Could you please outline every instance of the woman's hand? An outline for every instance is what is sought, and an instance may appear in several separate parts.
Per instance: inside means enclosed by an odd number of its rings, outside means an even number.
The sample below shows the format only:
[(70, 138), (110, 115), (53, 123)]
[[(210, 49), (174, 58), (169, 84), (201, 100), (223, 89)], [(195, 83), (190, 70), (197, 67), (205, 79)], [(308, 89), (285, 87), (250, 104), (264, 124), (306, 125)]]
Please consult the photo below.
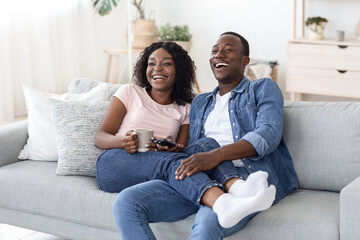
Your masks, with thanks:
[(138, 141), (135, 133), (134, 130), (129, 130), (125, 135), (122, 140), (124, 150), (128, 153), (135, 153), (137, 151), (138, 145)]
[[(157, 144), (157, 149), (160, 151), (177, 152), (182, 152), (184, 150), (185, 146), (182, 144), (177, 143), (176, 146), (172, 147), (164, 146), (160, 146), (162, 145)], [(169, 135), (171, 136), (167, 136), (166, 139), (170, 141), (175, 143), (175, 141), (173, 137), (173, 136)]]
[[(137, 152), (138, 145), (138, 141), (136, 133), (134, 130), (129, 130), (125, 135), (123, 138), (122, 143), (123, 141), (123, 146), (124, 150), (128, 153), (133, 153)], [(145, 145), (146, 149), (147, 147), (147, 151), (156, 151), (157, 149), (157, 144), (153, 143), (154, 139), (153, 137), (150, 139), (153, 141)]]
[(197, 153), (184, 160), (182, 160), (180, 165), (175, 172), (177, 181), (178, 180), (183, 180), (186, 176), (190, 176), (200, 171), (205, 171), (210, 170), (218, 166), (221, 162), (215, 154), (211, 152), (200, 152), (202, 153)]

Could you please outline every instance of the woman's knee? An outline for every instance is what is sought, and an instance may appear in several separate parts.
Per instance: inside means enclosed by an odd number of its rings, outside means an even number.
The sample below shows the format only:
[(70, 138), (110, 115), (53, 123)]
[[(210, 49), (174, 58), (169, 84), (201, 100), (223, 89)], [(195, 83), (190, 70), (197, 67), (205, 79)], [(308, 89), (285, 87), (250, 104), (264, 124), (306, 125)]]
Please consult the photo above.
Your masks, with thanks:
[(214, 139), (209, 137), (204, 137), (206, 138), (201, 138), (190, 144), (184, 151), (186, 154), (191, 155), (198, 152), (207, 152), (220, 147), (219, 143)]

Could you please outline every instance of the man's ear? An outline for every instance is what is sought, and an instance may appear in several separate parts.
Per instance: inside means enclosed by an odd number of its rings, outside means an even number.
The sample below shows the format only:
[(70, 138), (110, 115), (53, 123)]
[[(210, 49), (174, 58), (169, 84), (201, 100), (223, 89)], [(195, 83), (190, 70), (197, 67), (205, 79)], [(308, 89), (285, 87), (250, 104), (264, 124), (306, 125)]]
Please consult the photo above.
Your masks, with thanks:
[(249, 64), (250, 60), (251, 59), (247, 56), (243, 56), (243, 65), (245, 66)]

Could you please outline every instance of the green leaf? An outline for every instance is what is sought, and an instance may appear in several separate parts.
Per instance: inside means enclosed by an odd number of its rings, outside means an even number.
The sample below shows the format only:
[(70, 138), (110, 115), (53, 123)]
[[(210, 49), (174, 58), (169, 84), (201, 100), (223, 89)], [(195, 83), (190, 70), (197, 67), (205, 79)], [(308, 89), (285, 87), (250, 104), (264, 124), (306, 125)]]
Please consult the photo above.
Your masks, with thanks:
[(96, 11), (99, 15), (104, 16), (108, 14), (112, 11), (113, 7), (115, 7), (117, 6), (117, 2), (119, 2), (119, 0), (94, 0), (94, 1), (93, 5)]

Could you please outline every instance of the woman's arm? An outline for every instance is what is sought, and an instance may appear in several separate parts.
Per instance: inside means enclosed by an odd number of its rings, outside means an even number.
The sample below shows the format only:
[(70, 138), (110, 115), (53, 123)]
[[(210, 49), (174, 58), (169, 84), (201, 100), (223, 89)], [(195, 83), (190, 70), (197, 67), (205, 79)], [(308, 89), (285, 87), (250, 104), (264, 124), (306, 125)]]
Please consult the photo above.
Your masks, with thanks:
[(182, 126), (181, 124), (179, 131), (176, 141), (176, 143), (181, 144), (185, 147), (187, 146), (189, 138), (189, 128), (190, 124), (183, 124)]
[(122, 122), (127, 111), (125, 106), (122, 101), (117, 98), (118, 97), (113, 97), (108, 110), (104, 117), (104, 118), (99, 128), (96, 133), (95, 138), (95, 144), (98, 148), (103, 149), (120, 148), (124, 148), (123, 140), (124, 136), (115, 136)]

